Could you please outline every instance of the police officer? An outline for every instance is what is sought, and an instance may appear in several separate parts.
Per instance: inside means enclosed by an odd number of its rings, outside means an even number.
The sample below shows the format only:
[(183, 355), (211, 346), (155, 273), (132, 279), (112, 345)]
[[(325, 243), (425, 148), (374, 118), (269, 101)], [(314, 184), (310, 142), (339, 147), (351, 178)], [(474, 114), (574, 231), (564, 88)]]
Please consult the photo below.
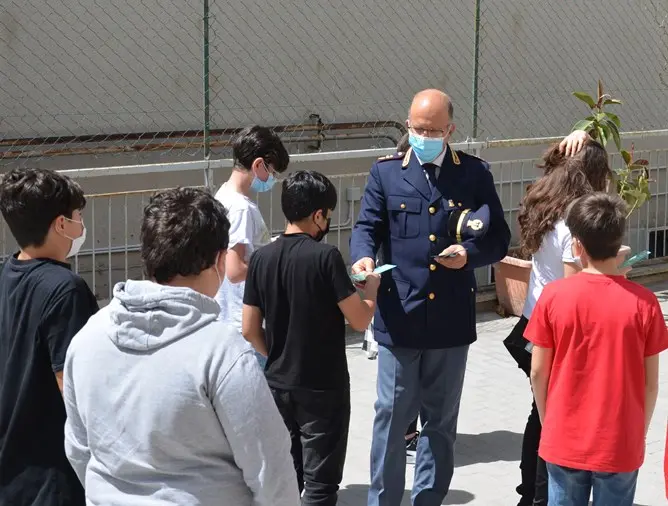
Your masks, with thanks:
[[(385, 263), (398, 265), (395, 269), (383, 274), (374, 322), (374, 335), (379, 344), (376, 410), (371, 453), (371, 482), (368, 498), (368, 506), (399, 506), (403, 496), (405, 479), (405, 451), (404, 434), (415, 413), (420, 412), (423, 428), (417, 450), (412, 501), (415, 506), (439, 506), (448, 492), (454, 469), (454, 445), (459, 407), (469, 345), (476, 340), (474, 269), (494, 263), (506, 256), (510, 234), (488, 164), (480, 159), (449, 148), (448, 141), (456, 127), (452, 122), (453, 108), (449, 97), (441, 91), (430, 89), (418, 93), (412, 102), (407, 123), (410, 145), (408, 151), (379, 159), (372, 167), (351, 241), (351, 252), (354, 273), (374, 270), (376, 254), (381, 248)], [(448, 231), (449, 217), (454, 212), (480, 208), (486, 204), (490, 213), (484, 236), (462, 239), (460, 244)], [(478, 220), (469, 220), (473, 228), (479, 228)]]

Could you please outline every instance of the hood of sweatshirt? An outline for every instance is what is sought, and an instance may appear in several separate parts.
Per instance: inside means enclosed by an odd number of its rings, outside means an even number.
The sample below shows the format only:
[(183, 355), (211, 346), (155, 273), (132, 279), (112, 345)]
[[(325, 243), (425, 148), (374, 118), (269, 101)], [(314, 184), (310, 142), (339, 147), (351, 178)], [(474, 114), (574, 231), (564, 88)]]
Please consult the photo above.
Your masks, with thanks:
[(138, 351), (149, 351), (166, 345), (196, 331), (202, 327), (216, 320), (220, 311), (220, 307), (215, 300), (189, 288), (165, 286), (149, 281), (130, 281), (116, 284), (114, 288), (114, 296), (109, 306), (109, 313), (112, 325), (108, 332), (108, 336), (116, 346), (122, 349)]

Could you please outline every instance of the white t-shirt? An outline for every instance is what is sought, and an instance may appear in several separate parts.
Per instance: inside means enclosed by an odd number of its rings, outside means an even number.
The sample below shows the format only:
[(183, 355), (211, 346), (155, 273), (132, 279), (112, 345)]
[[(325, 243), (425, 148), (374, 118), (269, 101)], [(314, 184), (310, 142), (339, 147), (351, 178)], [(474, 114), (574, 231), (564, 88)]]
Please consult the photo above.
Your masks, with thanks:
[[(247, 197), (231, 188), (225, 182), (214, 196), (226, 209), (230, 223), (229, 242), (229, 249), (239, 244), (245, 245), (245, 259), (247, 263), (253, 251), (270, 242), (270, 233), (256, 204)], [(228, 322), (241, 331), (241, 319), (245, 281), (233, 285), (226, 276), (216, 296), (216, 300), (221, 307), (220, 320)]]
[(529, 318), (544, 287), (550, 282), (564, 277), (564, 263), (578, 263), (577, 259), (572, 256), (572, 237), (570, 231), (563, 220), (560, 220), (551, 231), (545, 234), (539, 249), (532, 257), (532, 267), (527, 296), (523, 310), (523, 317)]

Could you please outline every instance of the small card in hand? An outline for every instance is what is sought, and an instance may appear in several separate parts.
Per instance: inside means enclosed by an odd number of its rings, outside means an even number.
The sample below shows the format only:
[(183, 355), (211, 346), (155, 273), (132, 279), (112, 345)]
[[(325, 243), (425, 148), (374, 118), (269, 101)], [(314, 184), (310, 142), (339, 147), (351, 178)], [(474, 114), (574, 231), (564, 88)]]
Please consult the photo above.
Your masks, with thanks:
[[(379, 274), (394, 269), (396, 265), (389, 264), (385, 264), (376, 268), (373, 273)], [(362, 282), (365, 280), (365, 276), (364, 272), (359, 274), (355, 274), (351, 275), (351, 279), (356, 282)]]

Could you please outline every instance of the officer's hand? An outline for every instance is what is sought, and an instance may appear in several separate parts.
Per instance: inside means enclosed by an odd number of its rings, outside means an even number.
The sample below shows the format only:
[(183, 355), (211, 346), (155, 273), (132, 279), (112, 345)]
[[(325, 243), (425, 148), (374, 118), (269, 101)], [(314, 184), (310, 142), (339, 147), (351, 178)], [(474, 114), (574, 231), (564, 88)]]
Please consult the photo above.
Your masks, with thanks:
[[(467, 253), (464, 247), (459, 244), (455, 244), (448, 247), (441, 252), (440, 256), (435, 259), (441, 266), (451, 269), (461, 269), (467, 264)], [(455, 254), (455, 256), (450, 257), (451, 254)]]
[(366, 257), (359, 260), (352, 266), (352, 270), (353, 274), (357, 274), (366, 272), (367, 273), (372, 273), (375, 268), (375, 262), (372, 258)]
[(576, 130), (563, 139), (559, 145), (559, 150), (567, 157), (572, 156), (576, 154), (583, 148), (584, 144), (590, 137), (588, 133), (582, 130)]

